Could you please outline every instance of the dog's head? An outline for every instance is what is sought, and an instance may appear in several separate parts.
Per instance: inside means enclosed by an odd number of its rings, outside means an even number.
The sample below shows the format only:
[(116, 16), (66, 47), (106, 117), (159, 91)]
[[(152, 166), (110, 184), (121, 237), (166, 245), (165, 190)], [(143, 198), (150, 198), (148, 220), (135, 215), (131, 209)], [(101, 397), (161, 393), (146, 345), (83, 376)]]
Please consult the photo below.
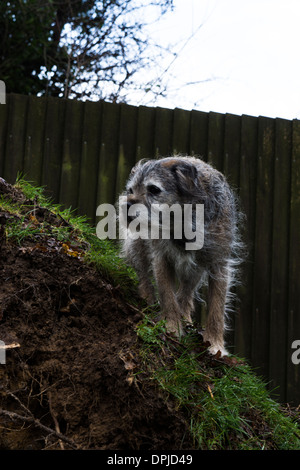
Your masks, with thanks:
[(193, 162), (183, 158), (177, 157), (171, 157), (158, 160), (140, 161), (132, 170), (126, 186), (126, 193), (128, 204), (141, 203), (150, 207), (152, 203), (162, 204), (187, 203), (196, 201), (199, 202), (199, 176), (197, 167)]
[[(154, 160), (140, 161), (132, 170), (126, 186), (126, 190), (120, 200), (120, 219), (122, 224), (128, 226), (134, 219), (138, 217), (145, 227), (151, 226), (164, 227), (164, 221), (169, 213), (170, 216), (170, 224), (166, 229), (171, 231), (171, 238), (175, 227), (182, 226), (183, 220), (183, 204), (200, 203), (199, 190), (200, 186), (199, 173), (196, 159), (188, 158), (170, 157), (159, 160)], [(169, 209), (170, 207), (174, 208), (176, 204), (176, 212), (173, 208), (171, 215)]]

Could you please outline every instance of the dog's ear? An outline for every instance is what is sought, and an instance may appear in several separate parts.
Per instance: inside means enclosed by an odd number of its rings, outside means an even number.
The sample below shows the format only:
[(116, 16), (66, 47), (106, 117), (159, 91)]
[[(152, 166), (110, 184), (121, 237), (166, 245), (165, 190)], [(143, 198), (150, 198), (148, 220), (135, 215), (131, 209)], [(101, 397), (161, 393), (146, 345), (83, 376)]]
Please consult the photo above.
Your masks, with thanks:
[(130, 175), (131, 176), (133, 176), (141, 166), (142, 166), (149, 160), (146, 158), (139, 160), (131, 170)]
[(179, 193), (186, 195), (193, 195), (197, 192), (198, 186), (198, 172), (196, 166), (188, 162), (183, 161), (179, 161), (170, 166), (170, 169), (174, 175), (176, 180)]

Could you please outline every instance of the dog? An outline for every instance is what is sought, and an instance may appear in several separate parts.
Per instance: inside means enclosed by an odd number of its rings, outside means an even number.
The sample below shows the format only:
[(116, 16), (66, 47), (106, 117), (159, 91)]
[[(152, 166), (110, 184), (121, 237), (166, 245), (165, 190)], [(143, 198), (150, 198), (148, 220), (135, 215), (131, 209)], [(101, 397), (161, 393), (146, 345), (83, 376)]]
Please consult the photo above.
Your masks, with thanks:
[[(137, 273), (139, 284), (139, 295), (151, 305), (156, 302), (156, 289), (162, 314), (166, 322), (167, 331), (179, 336), (184, 334), (184, 325), (193, 323), (194, 301), (199, 289), (206, 279), (208, 284), (207, 295), (208, 314), (203, 337), (204, 341), (209, 343), (209, 353), (227, 355), (224, 343), (228, 302), (230, 298), (230, 290), (236, 278), (237, 267), (241, 261), (240, 255), (242, 246), (238, 228), (241, 213), (238, 209), (237, 198), (222, 174), (199, 158), (183, 156), (173, 156), (152, 160), (141, 160), (133, 168), (126, 185), (126, 189), (119, 199), (120, 224), (122, 235), (122, 254)], [(196, 230), (192, 231), (194, 238), (188, 240), (182, 227), (182, 220), (170, 217), (169, 238), (137, 235), (130, 226), (140, 217), (140, 223), (147, 219), (145, 227), (149, 228), (153, 217), (152, 208), (175, 205), (183, 209), (186, 205), (191, 207), (189, 225)], [(195, 218), (197, 206), (205, 208), (202, 220), (203, 237), (200, 237), (199, 249), (188, 249), (188, 241), (193, 244), (201, 227), (196, 224)], [(155, 220), (157, 225), (163, 228), (161, 213)], [(180, 224), (179, 235), (175, 236), (175, 229)], [(139, 208), (135, 213), (131, 212), (133, 207)], [(141, 208), (145, 208), (142, 215)]]

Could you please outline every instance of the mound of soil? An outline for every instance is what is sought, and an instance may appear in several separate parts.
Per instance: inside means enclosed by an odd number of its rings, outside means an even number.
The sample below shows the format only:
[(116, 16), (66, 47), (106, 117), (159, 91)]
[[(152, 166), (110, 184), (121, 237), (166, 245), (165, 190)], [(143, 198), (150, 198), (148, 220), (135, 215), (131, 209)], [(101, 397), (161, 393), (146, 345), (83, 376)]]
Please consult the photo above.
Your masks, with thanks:
[[(21, 246), (8, 241), (5, 235), (5, 224), (14, 216), (0, 209), (0, 340), (5, 343), (5, 363), (0, 365), (0, 449), (65, 449), (154, 450), (193, 449), (193, 444), (188, 430), (189, 425), (184, 416), (170, 399), (165, 399), (147, 377), (136, 378), (134, 374), (140, 369), (139, 344), (135, 329), (136, 324), (141, 318), (140, 313), (125, 300), (120, 289), (113, 286), (91, 266), (84, 263), (80, 256), (74, 256), (53, 238), (43, 238), (43, 242), (25, 239)], [(6, 195), (16, 203), (32, 205), (22, 193), (0, 178), (0, 195)], [(34, 213), (37, 223), (46, 217), (55, 226), (65, 222), (46, 209), (38, 208)]]

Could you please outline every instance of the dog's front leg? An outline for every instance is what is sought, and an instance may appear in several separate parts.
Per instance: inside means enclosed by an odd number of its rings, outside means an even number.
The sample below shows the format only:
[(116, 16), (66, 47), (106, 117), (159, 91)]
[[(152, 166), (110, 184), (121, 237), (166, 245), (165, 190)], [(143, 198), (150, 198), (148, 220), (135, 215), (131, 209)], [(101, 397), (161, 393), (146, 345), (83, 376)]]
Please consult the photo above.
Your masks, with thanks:
[(181, 312), (183, 320), (188, 324), (192, 324), (193, 322), (192, 315), (194, 311), (194, 297), (199, 285), (201, 285), (201, 281), (203, 273), (203, 271), (200, 267), (196, 270), (189, 269), (183, 274), (178, 272), (179, 283), (179, 287), (177, 293), (177, 299)]
[(219, 277), (209, 277), (208, 294), (208, 316), (205, 331), (203, 336), (205, 341), (209, 341), (210, 345), (209, 349), (212, 354), (216, 354), (219, 350), (223, 356), (228, 354), (224, 346), (225, 313), (225, 308), (229, 285), (229, 280), (224, 271), (224, 275)]
[(173, 333), (177, 336), (181, 336), (183, 333), (183, 329), (181, 321), (181, 313), (180, 308), (176, 299), (175, 290), (174, 268), (172, 268), (164, 257), (160, 257), (159, 259), (156, 258), (153, 263), (153, 270), (156, 282), (163, 318), (166, 318), (166, 323), (167, 331)]
[(150, 305), (156, 303), (155, 291), (151, 280), (152, 275), (151, 270), (151, 258), (146, 241), (141, 239), (131, 239), (129, 238), (125, 240), (123, 248), (124, 253), (127, 259), (136, 271), (139, 283), (138, 289), (140, 297), (144, 299)]

